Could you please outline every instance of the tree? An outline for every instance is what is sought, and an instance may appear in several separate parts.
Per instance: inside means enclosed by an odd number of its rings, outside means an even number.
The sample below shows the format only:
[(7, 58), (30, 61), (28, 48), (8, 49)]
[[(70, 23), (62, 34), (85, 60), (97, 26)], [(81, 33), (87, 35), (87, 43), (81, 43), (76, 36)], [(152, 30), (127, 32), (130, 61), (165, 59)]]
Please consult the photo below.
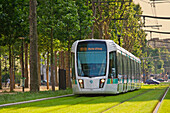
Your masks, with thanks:
[(168, 56), (169, 55), (165, 56), (160, 56), (163, 55), (169, 54), (168, 50), (164, 48), (159, 48), (145, 47), (145, 50), (143, 52), (144, 57), (146, 57), (147, 58), (145, 62), (146, 66), (145, 64), (145, 71), (146, 69), (148, 73), (151, 74), (161, 74), (159, 73), (165, 74), (166, 72), (165, 73), (166, 69), (165, 66), (167, 62)]
[(1, 45), (0, 47), (0, 89), (2, 89), (2, 79), (1, 66)]
[(25, 47), (24, 52), (25, 50), (25, 65), (24, 74), (26, 79), (25, 80), (25, 88), (28, 88), (28, 44), (29, 43), (25, 42), (25, 46), (23, 47)]
[(78, 30), (75, 38), (71, 40), (71, 44), (76, 40), (83, 39), (87, 39), (89, 35), (92, 31), (91, 28), (93, 24), (93, 14), (92, 9), (91, 11), (89, 7), (91, 7), (87, 5), (87, 1), (85, 0), (80, 0), (82, 1), (78, 0), (75, 0), (76, 2), (75, 1), (77, 8), (78, 17), (80, 29)]
[(146, 38), (145, 32), (139, 27), (143, 25), (142, 24), (141, 20), (139, 17), (135, 17), (135, 15), (139, 15), (142, 14), (141, 8), (139, 5), (135, 5), (134, 3), (129, 1), (129, 2), (124, 0), (120, 2), (121, 1), (116, 1), (104, 0), (106, 1), (101, 0), (95, 1), (96, 0), (91, 0), (91, 2), (90, 6), (92, 7), (94, 19), (95, 23), (94, 24), (93, 30), (95, 38), (104, 39), (109, 39), (113, 40), (117, 43), (120, 43), (120, 47), (121, 46), (130, 52), (132, 52), (134, 55), (139, 56), (142, 54), (141, 48), (145, 38)]
[(1, 33), (1, 41), (2, 41), (1, 43), (3, 46), (8, 45), (9, 51), (9, 62), (10, 68), (9, 66), (10, 70), (9, 68), (10, 72), (9, 70), (10, 76), (10, 91), (13, 91), (14, 87), (13, 70), (12, 63), (12, 59), (11, 57), (13, 56), (11, 52), (11, 48), (12, 46), (15, 42), (17, 32), (17, 28), (19, 21), (17, 17), (18, 15), (18, 13), (16, 9), (16, 3), (15, 1), (7, 0), (8, 1), (5, 0), (1, 1), (1, 10), (2, 8), (1, 17), (1, 27), (3, 27), (3, 30), (2, 28), (0, 35)]
[(38, 92), (39, 90), (38, 74), (38, 63), (37, 65), (38, 54), (37, 56), (38, 52), (37, 39), (38, 39), (37, 34), (37, 16), (36, 9), (37, 1), (35, 0), (30, 0), (30, 10), (29, 17), (30, 33), (30, 91), (33, 92)]

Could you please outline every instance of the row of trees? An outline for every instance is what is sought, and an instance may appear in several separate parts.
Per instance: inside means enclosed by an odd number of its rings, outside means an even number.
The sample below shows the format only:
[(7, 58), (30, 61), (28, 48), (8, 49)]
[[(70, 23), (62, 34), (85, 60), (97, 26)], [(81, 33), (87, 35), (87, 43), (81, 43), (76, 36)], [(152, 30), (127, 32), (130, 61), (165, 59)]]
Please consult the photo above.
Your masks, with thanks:
[(170, 62), (169, 58), (170, 56), (170, 52), (165, 47), (159, 48), (145, 47), (145, 50), (143, 50), (144, 57), (143, 61), (144, 59), (144, 71), (146, 74), (146, 76), (153, 74), (161, 74), (163, 76), (167, 74), (169, 72), (168, 69), (170, 66)]
[[(72, 44), (75, 40), (92, 38), (99, 39), (109, 39), (114, 40), (117, 44), (120, 40), (120, 45), (137, 56), (140, 57), (142, 53), (142, 46), (145, 45), (145, 40), (146, 36), (143, 30), (141, 29), (142, 23), (140, 18), (135, 16), (136, 15), (142, 14), (140, 6), (126, 0), (119, 1), (117, 0), (110, 2), (110, 0), (54, 0), (1, 0), (0, 4), (0, 17), (1, 21), (0, 38), (0, 54), (2, 59), (0, 67), (3, 71), (8, 67), (11, 81), (11, 85), (10, 87), (12, 92), (14, 85), (14, 79), (15, 73), (21, 74), (19, 70), (24, 70), (26, 79), (26, 87), (28, 87), (28, 65), (30, 65), (30, 89), (34, 92), (39, 91), (40, 72), (39, 63), (40, 57), (43, 57), (47, 63), (47, 70), (50, 63), (51, 70), (53, 91), (55, 90), (54, 74), (53, 67), (57, 67), (54, 62), (54, 57), (58, 51), (68, 51), (68, 59), (70, 59), (70, 49)], [(23, 62), (21, 56), (22, 41), (24, 41), (24, 48), (25, 56), (24, 60), (25, 64), (25, 70), (21, 69)], [(7, 65), (4, 65), (6, 60), (3, 59), (8, 59)], [(0, 79), (2, 78), (2, 74), (0, 70)], [(20, 64), (14, 64), (18, 61), (20, 61)], [(24, 37), (24, 39), (19, 39), (19, 37)], [(69, 71), (67, 75), (70, 79)], [(70, 62), (68, 62), (68, 67), (70, 66)], [(121, 36), (120, 38), (117, 36)], [(13, 66), (17, 65), (17, 67)]]

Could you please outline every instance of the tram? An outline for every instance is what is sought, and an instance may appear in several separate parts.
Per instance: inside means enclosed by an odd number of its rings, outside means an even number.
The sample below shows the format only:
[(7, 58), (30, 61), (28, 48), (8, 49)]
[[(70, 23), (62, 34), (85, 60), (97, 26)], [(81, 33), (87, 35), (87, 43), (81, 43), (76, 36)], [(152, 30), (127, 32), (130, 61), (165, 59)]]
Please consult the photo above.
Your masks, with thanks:
[(71, 63), (72, 71), (72, 83), (73, 93), (76, 94), (116, 94), (118, 93), (130, 91), (141, 88), (141, 80), (142, 80), (140, 76), (141, 68), (140, 68), (141, 63), (140, 59), (136, 57), (131, 53), (126, 50), (115, 43), (114, 41), (110, 40), (88, 39), (90, 40), (79, 40), (73, 43), (71, 50), (72, 58), (72, 65)]

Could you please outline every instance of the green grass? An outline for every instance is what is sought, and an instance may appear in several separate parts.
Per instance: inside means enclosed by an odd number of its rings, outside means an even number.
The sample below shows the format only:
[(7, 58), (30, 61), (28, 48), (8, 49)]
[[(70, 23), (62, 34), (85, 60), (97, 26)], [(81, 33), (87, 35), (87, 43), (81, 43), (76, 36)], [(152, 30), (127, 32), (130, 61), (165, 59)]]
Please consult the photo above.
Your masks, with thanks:
[(72, 94), (72, 90), (70, 89), (66, 89), (68, 90), (58, 90), (54, 92), (52, 91), (41, 91), (37, 93), (23, 92), (25, 93), (19, 92), (16, 93), (18, 94), (4, 94), (0, 95), (0, 104), (4, 104), (9, 103), (17, 102), (30, 100), (43, 98), (50, 97), (59, 96), (61, 95)]
[(47, 112), (54, 113), (52, 112), (59, 113), (74, 113), (78, 112), (83, 113), (98, 113), (103, 111), (121, 102), (137, 95), (143, 92), (148, 91), (149, 91), (141, 96), (128, 101), (124, 103), (119, 106), (113, 108), (106, 112), (116, 112), (114, 113), (123, 112), (150, 112), (153, 107), (157, 102), (160, 96), (165, 89), (166, 86), (162, 85), (145, 85), (141, 87), (143, 88), (142, 89), (131, 92), (126, 93), (117, 95), (97, 96), (77, 96), (66, 97), (48, 100), (31, 103), (29, 103), (18, 105), (11, 106), (0, 108), (0, 113), (42, 113)]
[(158, 103), (159, 99), (164, 92), (166, 87), (164, 86), (160, 86), (160, 87), (155, 89), (140, 96), (129, 101), (122, 104), (121, 105), (114, 108), (106, 112), (109, 112), (107, 113), (111, 112), (120, 113), (118, 112), (128, 113), (129, 111), (133, 113), (151, 113), (157, 103)]
[(170, 88), (162, 103), (159, 109), (158, 113), (169, 113), (170, 111)]

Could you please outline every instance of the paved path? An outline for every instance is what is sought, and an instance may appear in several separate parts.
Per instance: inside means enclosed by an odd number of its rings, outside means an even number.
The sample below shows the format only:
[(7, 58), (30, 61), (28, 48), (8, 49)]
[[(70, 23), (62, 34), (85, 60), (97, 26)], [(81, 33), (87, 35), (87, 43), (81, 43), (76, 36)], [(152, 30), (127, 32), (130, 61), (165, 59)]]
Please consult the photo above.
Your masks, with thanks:
[[(2, 89), (0, 89), (0, 95), (5, 94), (13, 94), (17, 92), (22, 92), (22, 87), (18, 86), (20, 87), (16, 86), (14, 90), (14, 92), (10, 92), (10, 88), (8, 87), (2, 87)], [(40, 86), (40, 91), (45, 91), (52, 90), (52, 86), (49, 86), (49, 89), (47, 89), (47, 86)], [(30, 91), (30, 89), (28, 88), (24, 88), (25, 93), (26, 92)], [(55, 90), (58, 90), (58, 87), (55, 87)]]

